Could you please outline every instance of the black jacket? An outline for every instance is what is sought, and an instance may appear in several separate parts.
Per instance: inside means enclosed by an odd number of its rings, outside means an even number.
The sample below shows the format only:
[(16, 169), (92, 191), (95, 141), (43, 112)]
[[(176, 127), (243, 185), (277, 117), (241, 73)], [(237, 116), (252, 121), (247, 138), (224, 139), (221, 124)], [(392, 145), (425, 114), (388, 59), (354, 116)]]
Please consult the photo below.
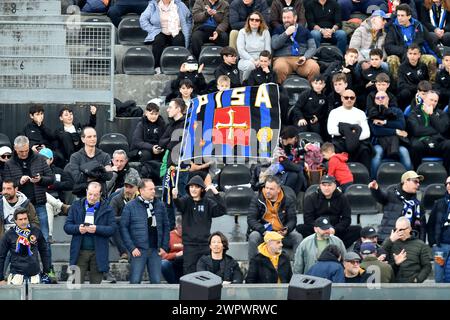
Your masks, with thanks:
[[(441, 95), (444, 95), (448, 98), (446, 99), (450, 98), (450, 73), (445, 70), (446, 69), (440, 69), (436, 76), (435, 89), (439, 91)], [(446, 100), (448, 101), (444, 101), (444, 105), (445, 105), (450, 101)], [(450, 12), (448, 15), (450, 16)]]
[(407, 119), (407, 126), (409, 135), (411, 139), (418, 139), (422, 138), (427, 137), (433, 142), (438, 143), (443, 141), (444, 139), (442, 135), (446, 133), (449, 127), (449, 122), (448, 115), (439, 109), (435, 109), (433, 113), (429, 118), (429, 125), (425, 127), (425, 118), (421, 109), (421, 105), (417, 105), (411, 112)]
[(215, 69), (214, 75), (215, 79), (218, 79), (220, 75), (225, 75), (229, 77), (231, 81), (230, 83), (232, 88), (241, 86), (240, 75), (238, 67), (237, 69), (237, 64), (233, 65), (228, 65), (223, 62)]
[(150, 122), (145, 115), (144, 115), (137, 125), (133, 133), (132, 140), (131, 150), (146, 150), (151, 151), (154, 145), (158, 145), (160, 139), (164, 132), (166, 125), (164, 120), (160, 115), (155, 123)]
[(331, 93), (327, 96), (328, 108), (328, 113), (332, 110), (342, 106), (342, 103), (341, 96), (338, 94), (332, 89)]
[[(377, 107), (375, 103), (375, 96), (377, 92), (376, 90), (371, 92), (367, 95), (366, 104), (366, 110), (367, 112), (372, 109)], [(395, 95), (389, 91), (387, 92), (389, 99), (389, 107), (398, 107), (397, 99)], [(371, 118), (369, 117), (368, 117), (369, 119)], [(370, 126), (370, 121), (369, 124)]]
[(267, 25), (270, 20), (269, 8), (266, 0), (254, 0), (250, 6), (245, 5), (243, 1), (230, 1), (229, 14), (229, 20), (230, 26), (232, 30), (239, 30), (245, 27), (245, 24), (248, 16), (253, 12), (257, 11), (262, 14)]
[(192, 245), (197, 246), (208, 245), (208, 241), (213, 217), (218, 217), (226, 214), (226, 206), (224, 200), (219, 194), (212, 196), (204, 194), (200, 201), (195, 201), (188, 195), (173, 200), (177, 208), (181, 213), (183, 218), (182, 223), (183, 232), (182, 237), (184, 245)]
[(174, 80), (171, 83), (171, 89), (172, 91), (170, 95), (172, 97), (177, 97), (179, 92), (179, 84), (181, 80), (189, 79), (193, 84), (194, 86), (193, 94), (195, 95), (202, 94), (206, 88), (206, 82), (203, 73), (193, 72), (179, 72), (178, 77)]
[(269, 67), (270, 72), (269, 73), (265, 73), (260, 66), (251, 72), (247, 80), (246, 81), (246, 85), (251, 86), (258, 86), (262, 84), (269, 83), (277, 83), (277, 76), (273, 69)]
[(51, 149), (53, 146), (54, 137), (50, 129), (43, 124), (39, 126), (33, 121), (32, 121), (26, 125), (23, 130), (22, 134), (29, 138), (30, 147), (32, 147), (35, 145), (43, 144)]
[(72, 176), (67, 172), (60, 168), (55, 166), (53, 163), (50, 167), (50, 168), (55, 175), (55, 179), (54, 183), (48, 186), (47, 191), (48, 192), (52, 194), (57, 193), (59, 199), (64, 202), (64, 191), (71, 191), (73, 190), (73, 186), (74, 184)]
[[(176, 121), (171, 120), (165, 130), (159, 141), (158, 145), (162, 147), (163, 149), (172, 151), (178, 144), (181, 144), (184, 127), (185, 121), (185, 115)], [(167, 162), (167, 166), (174, 164), (174, 160), (179, 160), (177, 159), (173, 159), (169, 155)], [(173, 137), (172, 136), (177, 129), (177, 131)]]
[[(49, 166), (48, 166), (44, 157), (36, 154), (30, 150), (28, 159), (25, 160), (27, 169), (30, 170), (27, 172), (22, 165), (24, 162), (18, 158), (17, 154), (14, 150), (13, 156), (5, 165), (4, 175), (3, 176), (5, 180), (10, 179), (14, 180), (19, 187), (19, 191), (23, 192), (34, 205), (44, 205), (46, 202), (46, 195), (45, 195), (48, 186), (54, 183), (55, 177)], [(23, 185), (20, 184), (20, 178), (25, 175), (33, 176), (38, 173), (40, 174), (41, 179), (38, 183), (34, 184), (30, 181), (29, 181)]]
[(250, 260), (249, 267), (246, 279), (246, 283), (278, 283), (278, 279), (279, 277), (282, 283), (287, 283), (291, 280), (292, 274), (292, 270), (289, 258), (283, 253), (279, 256), (278, 267), (276, 270), (269, 258), (260, 253), (258, 253), (254, 258)]
[(400, 91), (404, 89), (408, 89), (415, 92), (417, 88), (418, 83), (423, 80), (429, 80), (428, 69), (426, 65), (420, 62), (416, 66), (412, 66), (408, 61), (406, 61), (400, 65), (398, 73), (398, 86)]
[(328, 110), (327, 99), (324, 93), (317, 94), (312, 88), (301, 93), (293, 110), (293, 122), (296, 126), (299, 120), (304, 119), (308, 121), (312, 120), (314, 115), (318, 118), (319, 122), (323, 122), (327, 118)]
[(444, 239), (444, 244), (450, 244), (450, 241), (448, 241), (450, 238), (450, 226), (443, 226), (447, 219), (448, 204), (445, 197), (436, 201), (431, 212), (427, 225), (428, 242), (430, 246), (435, 244), (439, 246)]
[[(18, 236), (13, 228), (8, 230), (0, 241), (0, 281), (5, 279), (4, 271), (5, 261), (8, 253), (10, 253), (11, 258), (10, 267), (10, 272), (13, 274), (19, 274), (27, 276), (33, 276), (38, 274), (41, 272), (39, 254), (43, 265), (43, 272), (48, 274), (50, 267), (50, 262), (47, 244), (42, 233), (39, 228), (32, 226), (30, 228), (31, 233), (28, 238), (31, 243), (31, 249), (32, 254), (30, 257), (26, 248), (22, 246), (18, 253), (16, 250)], [(34, 237), (35, 241), (30, 240)]]
[[(371, 92), (375, 91), (376, 93), (375, 79), (378, 74), (382, 73), (386, 73), (386, 72), (381, 66), (378, 68), (374, 68), (371, 66), (367, 69), (362, 71), (362, 81), (364, 86), (364, 90), (367, 92)], [(370, 82), (374, 83), (373, 84), (373, 85), (366, 88), (365, 86)]]
[(335, 25), (342, 29), (342, 22), (340, 6), (338, 4), (336, 0), (327, 0), (324, 6), (321, 5), (318, 0), (310, 0), (307, 4), (305, 10), (307, 12), (306, 17), (307, 22), (309, 30), (313, 30), (316, 25), (322, 28), (331, 28)]
[[(243, 275), (238, 264), (231, 256), (224, 254), (223, 258), (220, 262), (220, 268), (216, 275), (220, 276), (223, 281), (228, 281), (232, 283), (243, 283)], [(197, 265), (197, 271), (208, 271), (213, 272), (213, 263), (211, 255), (204, 255), (198, 260)]]
[(347, 89), (354, 89), (357, 83), (355, 71), (355, 66), (345, 66), (345, 61), (335, 61), (328, 66), (324, 73), (325, 78), (326, 76), (327, 82), (331, 85), (332, 85), (332, 81), (331, 81), (333, 76), (338, 73), (342, 73), (344, 67), (350, 69), (350, 72), (346, 74), (348, 86), (347, 85)]
[(345, 195), (338, 189), (335, 190), (330, 199), (326, 199), (319, 187), (317, 191), (306, 197), (304, 201), (304, 224), (310, 227), (312, 232), (314, 225), (314, 221), (321, 216), (328, 216), (331, 224), (338, 234), (344, 234), (350, 225), (351, 223), (351, 210), (349, 202)]
[[(266, 230), (265, 229), (264, 224), (267, 223), (263, 218), (267, 210), (265, 197), (261, 188), (258, 195), (255, 195), (252, 199), (249, 206), (249, 211), (247, 217), (248, 229), (247, 233), (249, 234), (252, 231), (258, 231), (262, 236)], [(284, 196), (280, 203), (278, 215), (279, 219), (283, 226), (288, 228), (288, 233), (292, 232), (295, 228), (297, 224), (296, 209), (296, 199), (291, 196), (286, 187), (282, 186), (282, 190), (284, 194)]]

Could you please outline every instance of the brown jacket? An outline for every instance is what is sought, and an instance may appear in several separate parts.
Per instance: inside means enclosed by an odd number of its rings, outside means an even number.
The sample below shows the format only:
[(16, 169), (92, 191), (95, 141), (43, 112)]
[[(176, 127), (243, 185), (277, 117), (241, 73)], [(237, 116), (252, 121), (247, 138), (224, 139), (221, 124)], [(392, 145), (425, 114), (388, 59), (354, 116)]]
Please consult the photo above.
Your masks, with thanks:
[[(214, 16), (214, 18), (217, 23), (216, 32), (227, 32), (229, 28), (229, 3), (224, 0), (217, 0), (217, 7), (214, 9), (218, 12)], [(207, 20), (209, 16), (204, 6), (210, 6), (211, 8), (211, 3), (207, 0), (196, 0), (192, 10), (193, 18), (194, 23), (193, 32), (195, 31)]]

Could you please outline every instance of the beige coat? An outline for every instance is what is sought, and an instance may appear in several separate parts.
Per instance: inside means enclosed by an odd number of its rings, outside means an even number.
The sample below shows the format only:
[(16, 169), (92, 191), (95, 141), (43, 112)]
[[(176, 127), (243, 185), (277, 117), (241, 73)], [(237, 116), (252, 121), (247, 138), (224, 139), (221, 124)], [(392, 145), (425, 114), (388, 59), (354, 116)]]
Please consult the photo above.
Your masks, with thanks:
[(379, 48), (383, 50), (383, 58), (386, 58), (386, 53), (384, 49), (384, 46), (386, 34), (384, 30), (380, 32), (374, 44), (372, 44), (371, 23), (370, 17), (368, 18), (355, 30), (352, 36), (350, 41), (349, 48), (356, 48), (359, 52), (358, 62), (366, 61), (370, 61), (369, 53), (371, 49), (375, 48)]

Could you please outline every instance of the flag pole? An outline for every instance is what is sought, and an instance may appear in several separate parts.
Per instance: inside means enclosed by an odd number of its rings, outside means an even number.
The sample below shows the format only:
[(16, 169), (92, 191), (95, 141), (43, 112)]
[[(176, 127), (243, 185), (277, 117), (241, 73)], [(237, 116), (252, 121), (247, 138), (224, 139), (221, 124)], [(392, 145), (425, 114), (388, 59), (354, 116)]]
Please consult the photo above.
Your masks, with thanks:
[(186, 125), (189, 111), (193, 106), (193, 104), (192, 101), (186, 112), (185, 121), (183, 129), (182, 139), (181, 144), (180, 151), (178, 157), (177, 168), (176, 175), (175, 188), (178, 188), (179, 176), (180, 169), (180, 165), (181, 155), (183, 151), (183, 144), (186, 133)]

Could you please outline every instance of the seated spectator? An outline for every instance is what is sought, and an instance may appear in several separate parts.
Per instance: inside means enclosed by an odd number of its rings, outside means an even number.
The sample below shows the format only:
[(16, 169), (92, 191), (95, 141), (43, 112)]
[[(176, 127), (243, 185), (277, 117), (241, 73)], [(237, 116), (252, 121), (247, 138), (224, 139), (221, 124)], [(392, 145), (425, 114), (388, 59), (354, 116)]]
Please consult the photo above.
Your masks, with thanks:
[(359, 12), (365, 14), (370, 14), (371, 10), (375, 7), (379, 7), (384, 1), (385, 0), (371, 0), (363, 1), (343, 0), (338, 0), (338, 3), (341, 8), (342, 20), (342, 21), (346, 21), (350, 19), (351, 17), (351, 13), (355, 12)]
[(0, 147), (0, 184), (3, 180), (3, 178), (4, 168), (6, 163), (12, 156), (12, 149), (7, 146), (4, 146)]
[(115, 27), (118, 28), (123, 16), (124, 16), (130, 13), (134, 13), (139, 15), (148, 7), (149, 0), (116, 0), (110, 7), (107, 13)]
[(380, 5), (380, 9), (384, 11), (385, 12), (387, 17), (391, 20), (395, 20), (396, 16), (396, 8), (401, 4), (405, 4), (409, 6), (411, 10), (411, 16), (416, 19), (418, 18), (418, 14), (415, 0), (384, 0), (382, 4)]
[(214, 74), (216, 80), (220, 75), (225, 75), (229, 77), (231, 81), (231, 88), (233, 88), (241, 86), (241, 79), (238, 67), (237, 66), (237, 52), (234, 48), (230, 47), (225, 47), (221, 50), (220, 54), (223, 60), (221, 64), (216, 68)]
[[(316, 263), (323, 252), (331, 245), (332, 245), (338, 248), (340, 252), (339, 256), (346, 253), (346, 249), (344, 243), (336, 236), (331, 233), (335, 230), (330, 223), (330, 220), (326, 217), (318, 217), (314, 223), (314, 233), (305, 238), (296, 250), (294, 259), (293, 272), (295, 274), (304, 274), (311, 271), (311, 267)], [(307, 274), (314, 275), (309, 273)]]
[[(258, 12), (254, 12), (249, 15), (243, 28), (239, 30), (237, 37), (237, 48), (240, 58), (238, 65), (239, 70), (242, 72), (242, 80), (246, 81), (252, 71), (259, 67), (259, 57), (261, 52), (265, 50), (271, 52), (271, 37), (267, 26), (262, 14)], [(240, 2), (243, 0), (235, 1), (236, 2)], [(259, 0), (262, 1), (266, 0)]]
[(202, 72), (205, 64), (198, 65), (197, 60), (191, 55), (186, 58), (186, 62), (180, 66), (180, 72), (177, 78), (171, 82), (171, 93), (168, 94), (166, 98), (166, 103), (170, 102), (174, 98), (179, 96), (180, 84), (182, 80), (190, 80), (193, 86), (193, 90), (192, 94), (196, 95), (203, 94), (204, 90), (207, 88), (204, 76)]
[(360, 238), (354, 243), (353, 247), (353, 251), (357, 253), (361, 253), (362, 249), (361, 250), (361, 245), (364, 243), (370, 243), (374, 244), (377, 252), (376, 253), (377, 259), (380, 261), (386, 261), (386, 258), (387, 259), (385, 250), (382, 248), (378, 242), (378, 234), (377, 230), (373, 227), (369, 226), (367, 226), (361, 229)]
[(227, 90), (231, 88), (231, 81), (229, 77), (225, 75), (222, 75), (218, 77), (216, 81), (216, 90), (212, 90), (215, 91), (223, 91)]
[(208, 271), (213, 273), (222, 278), (223, 284), (242, 283), (243, 281), (243, 275), (237, 262), (230, 256), (225, 253), (229, 250), (228, 244), (228, 240), (222, 232), (218, 231), (211, 233), (208, 243), (209, 241), (210, 254), (202, 256), (197, 263), (197, 271)]
[(432, 270), (430, 262), (432, 260), (431, 251), (428, 245), (416, 238), (412, 234), (412, 229), (410, 221), (407, 217), (401, 217), (396, 220), (395, 228), (391, 233), (390, 237), (384, 241), (383, 246), (388, 255), (388, 260), (394, 271), (395, 275), (394, 283), (422, 283), (427, 279)]
[(165, 151), (158, 145), (159, 141), (165, 130), (166, 124), (159, 112), (160, 111), (159, 106), (154, 103), (148, 103), (144, 115), (134, 129), (131, 148), (132, 152), (136, 153), (139, 160), (142, 162), (153, 160), (161, 162)]
[(362, 242), (360, 249), (360, 253), (362, 260), (360, 267), (365, 270), (367, 274), (372, 275), (375, 283), (388, 283), (393, 282), (395, 276), (392, 267), (387, 263), (380, 261), (377, 257), (378, 251), (377, 247), (375, 243), (368, 241), (370, 242)]
[(405, 119), (402, 111), (395, 106), (391, 106), (389, 102), (389, 97), (387, 93), (382, 91), (378, 91), (375, 96), (375, 105), (367, 109), (367, 115), (372, 136), (372, 142), (375, 154), (371, 163), (371, 177), (375, 179), (380, 165), (383, 158), (398, 160), (404, 165), (407, 170), (411, 170), (412, 166), (411, 159), (407, 148), (409, 144), (409, 140), (407, 140), (408, 134), (405, 130), (406, 126)]
[(296, 15), (299, 18), (296, 22), (305, 27), (306, 23), (304, 1), (300, 0), (273, 0), (271, 4), (270, 15), (270, 25), (272, 30), (284, 25), (283, 18), (282, 18), (284, 10), (289, 10), (290, 7), (294, 8)]
[[(229, 18), (231, 30), (230, 33), (230, 46), (238, 50), (239, 50), (236, 44), (236, 40), (238, 36), (238, 32), (248, 26), (248, 21), (249, 17), (255, 13), (258, 13), (260, 21), (264, 21), (264, 24), (267, 30), (268, 29), (267, 25), (270, 21), (270, 12), (269, 7), (266, 0), (239, 0), (235, 1), (230, 1), (230, 9)], [(269, 48), (270, 46), (270, 38), (269, 40)]]
[(249, 260), (257, 255), (257, 247), (263, 240), (264, 235), (271, 231), (273, 231), (281, 235), (283, 239), (283, 244), (293, 248), (294, 253), (303, 238), (295, 229), (297, 222), (295, 207), (296, 197), (288, 187), (282, 186), (280, 180), (274, 176), (270, 176), (265, 179), (265, 184), (261, 189), (258, 194), (254, 196), (249, 205), (249, 212), (247, 217), (248, 229), (248, 254)]
[(443, 164), (447, 171), (450, 169), (450, 141), (443, 136), (448, 132), (449, 124), (448, 114), (436, 108), (439, 98), (438, 94), (433, 91), (429, 91), (426, 96), (422, 104), (416, 106), (411, 112), (407, 119), (407, 130), (410, 135), (411, 145), (410, 149), (411, 157), (414, 168), (418, 168), (421, 162), (423, 157), (432, 156), (443, 157)]
[[(135, 199), (139, 195), (138, 188), (139, 184), (141, 180), (136, 170), (128, 172), (125, 178), (124, 185), (119, 191), (119, 192), (112, 196), (109, 204), (114, 212), (115, 222), (117, 226), (120, 226), (120, 222), (123, 210), (126, 204)], [(117, 227), (114, 234), (111, 238), (112, 243), (118, 249), (120, 258), (119, 257), (119, 262), (128, 262), (128, 255), (127, 250), (123, 242), (120, 232), (120, 228)]]
[(108, 9), (108, 6), (110, 2), (110, 0), (82, 0), (78, 2), (78, 4), (81, 8), (81, 12), (92, 13), (106, 13)]
[(369, 54), (370, 58), (369, 65), (366, 69), (362, 70), (362, 82), (364, 89), (365, 87), (365, 92), (364, 96), (367, 96), (371, 92), (376, 90), (375, 82), (376, 84), (376, 76), (381, 73), (389, 74), (382, 65), (383, 63), (383, 53), (381, 49), (372, 49)]
[(324, 93), (326, 84), (324, 75), (317, 74), (310, 82), (312, 89), (307, 89), (301, 93), (292, 111), (293, 123), (298, 126), (299, 132), (314, 132), (324, 137), (326, 133), (326, 124), (328, 113), (328, 107), (325, 93)]
[(366, 105), (366, 111), (374, 107), (376, 107), (375, 100), (375, 96), (377, 92), (386, 92), (388, 96), (389, 100), (389, 105), (393, 107), (398, 107), (397, 100), (396, 96), (392, 93), (390, 89), (391, 83), (390, 77), (388, 74), (384, 73), (379, 73), (375, 78), (375, 86), (376, 90), (370, 92), (367, 96), (366, 102), (365, 107)]
[(180, 278), (183, 274), (183, 254), (182, 231), (182, 215), (176, 216), (175, 229), (170, 232), (169, 241), (169, 251), (167, 252), (163, 251), (161, 257), (161, 272), (168, 284), (178, 284)]
[(433, 207), (427, 226), (428, 242), (430, 246), (432, 246), (434, 261), (434, 265), (435, 283), (450, 283), (449, 257), (450, 247), (450, 209), (449, 205), (450, 201), (450, 175), (445, 181), (446, 191), (444, 197), (436, 201)]
[(342, 105), (342, 95), (346, 90), (348, 86), (348, 82), (347, 77), (344, 73), (337, 73), (332, 76), (331, 81), (331, 91), (327, 97), (328, 105), (328, 110), (330, 111), (339, 107)]
[(321, 151), (324, 159), (328, 160), (327, 174), (331, 176), (335, 177), (339, 187), (343, 192), (353, 183), (353, 175), (349, 168), (347, 163), (348, 159), (348, 154), (344, 152), (345, 153), (335, 153), (335, 148), (332, 143), (326, 142), (321, 147)]
[(273, 51), (274, 61), (274, 70), (277, 74), (278, 82), (280, 85), (284, 82), (288, 75), (295, 71), (299, 75), (307, 78), (310, 82), (315, 75), (320, 73), (319, 65), (312, 58), (316, 50), (315, 42), (309, 30), (297, 23), (297, 12), (291, 7), (283, 9), (282, 17), (283, 25), (279, 25), (273, 32), (271, 43)]
[(351, 210), (349, 202), (346, 196), (341, 190), (337, 189), (335, 177), (326, 175), (321, 178), (321, 181), (317, 191), (304, 198), (304, 224), (299, 224), (296, 228), (299, 233), (306, 237), (314, 233), (315, 221), (320, 217), (328, 217), (330, 223), (333, 227), (330, 231), (331, 234), (335, 235), (342, 240), (346, 248), (350, 247), (351, 245), (359, 236), (361, 228), (360, 226), (351, 226)]
[[(396, 7), (396, 16), (393, 22), (389, 27), (385, 41), (385, 51), (388, 56), (387, 61), (389, 65), (389, 69), (395, 81), (398, 77), (400, 63), (406, 59), (408, 46), (409, 47), (414, 44), (419, 47), (419, 51), (423, 51), (424, 54), (420, 57), (422, 63), (423, 63), (427, 66), (429, 74), (429, 79), (434, 80), (436, 73), (436, 67), (438, 49), (427, 41), (426, 31), (421, 23), (415, 19), (411, 17), (412, 13), (410, 6), (406, 4), (401, 4)], [(428, 50), (424, 51), (424, 46), (428, 46)]]
[(416, 93), (412, 100), (410, 105), (413, 110), (417, 105), (423, 104), (423, 102), (428, 92), (432, 90), (432, 83), (426, 80), (423, 80), (418, 83)]
[(360, 267), (361, 257), (356, 252), (348, 251), (344, 256), (344, 267), (345, 283), (367, 283), (370, 274)]
[[(365, 20), (354, 32), (350, 40), (349, 47), (358, 50), (359, 54), (358, 59), (358, 63), (361, 64), (362, 69), (368, 68), (370, 59), (369, 52), (373, 49), (382, 49), (382, 59), (386, 59), (386, 54), (384, 50), (384, 44), (386, 35), (385, 26), (387, 17), (384, 11), (380, 10), (375, 10), (370, 17)], [(388, 69), (387, 64), (384, 69)]]
[(180, 0), (153, 0), (149, 2), (147, 7), (140, 17), (140, 27), (149, 34), (145, 39), (145, 44), (151, 44), (153, 55), (155, 59), (155, 70), (156, 74), (161, 73), (160, 66), (160, 61), (162, 53), (167, 46), (182, 46), (189, 48), (192, 26), (192, 15), (188, 7)]
[(311, 30), (311, 35), (315, 40), (317, 49), (320, 47), (321, 42), (330, 42), (337, 45), (337, 47), (341, 50), (342, 54), (345, 54), (347, 46), (347, 34), (342, 29), (341, 9), (336, 0), (309, 0), (306, 8), (307, 14), (306, 18), (309, 30)]
[(327, 68), (324, 73), (324, 74), (329, 82), (333, 76), (338, 73), (342, 73), (346, 75), (347, 79), (347, 89), (353, 89), (357, 84), (355, 68), (358, 60), (358, 51), (352, 48), (348, 48), (345, 53), (343, 62), (339, 61), (332, 62)]
[(94, 128), (86, 127), (81, 131), (81, 139), (84, 144), (84, 147), (70, 156), (69, 169), (74, 182), (73, 194), (80, 198), (84, 197), (88, 183), (92, 181), (98, 181), (102, 186), (103, 195), (105, 198), (107, 194), (106, 187), (106, 181), (112, 179), (112, 172), (111, 159), (109, 155), (100, 149), (96, 147), (97, 141), (97, 134)]
[(307, 275), (314, 276), (327, 279), (335, 283), (345, 283), (344, 269), (341, 263), (343, 253), (338, 246), (331, 244), (325, 247), (317, 259), (317, 261), (306, 273)]
[(181, 80), (179, 83), (179, 98), (183, 99), (184, 102), (187, 107), (191, 106), (192, 99), (194, 98), (193, 92), (194, 90), (194, 86), (192, 82), (188, 79), (184, 79), (186, 80)]
[(450, 105), (450, 50), (445, 50), (443, 60), (443, 68), (439, 70), (439, 71), (436, 77), (435, 88), (439, 93), (440, 98), (439, 102), (439, 106), (443, 109), (445, 106)]
[(134, 176), (140, 176), (136, 169), (130, 167), (128, 163), (129, 160), (126, 152), (122, 149), (118, 149), (113, 152), (112, 165), (112, 178), (107, 181), (107, 185), (108, 195), (109, 196), (118, 191), (124, 187), (124, 182), (127, 175), (131, 174)]
[(292, 271), (289, 258), (282, 250), (283, 245), (282, 241), (284, 237), (280, 233), (273, 231), (267, 231), (264, 236), (264, 242), (258, 246), (258, 254), (251, 258), (249, 258), (250, 263), (245, 283), (289, 283), (292, 276)]
[(370, 169), (370, 160), (372, 156), (372, 148), (369, 139), (370, 135), (370, 131), (367, 119), (364, 112), (354, 107), (356, 96), (352, 90), (346, 90), (341, 97), (343, 105), (340, 107), (331, 111), (328, 118), (327, 128), (329, 133), (332, 137), (332, 141), (335, 146), (336, 152), (348, 152), (350, 161), (359, 162), (365, 165), (368, 170)]
[(54, 137), (49, 128), (44, 125), (44, 110), (43, 106), (39, 105), (31, 105), (29, 109), (29, 115), (32, 121), (26, 125), (22, 131), (22, 135), (26, 136), (29, 140), (31, 149), (34, 153), (38, 153), (41, 149), (46, 147), (51, 148), (53, 147), (52, 141), (54, 141)]
[(95, 128), (96, 124), (96, 116), (97, 108), (91, 104), (90, 109), (90, 113), (89, 122), (86, 124), (74, 123), (74, 119), (73, 110), (68, 107), (64, 107), (60, 110), (59, 115), (60, 124), (58, 124), (54, 134), (57, 140), (57, 145), (56, 149), (61, 153), (64, 159), (64, 163), (61, 167), (65, 166), (69, 161), (72, 154), (77, 151), (81, 149), (83, 146), (80, 135), (83, 128), (86, 127), (90, 127)]
[(395, 223), (398, 217), (405, 216), (410, 220), (415, 232), (419, 235), (420, 239), (425, 239), (426, 234), (425, 223), (426, 223), (424, 211), (425, 211), (417, 197), (417, 192), (419, 188), (420, 181), (423, 181), (424, 177), (413, 171), (407, 171), (402, 175), (400, 184), (388, 192), (381, 190), (376, 180), (371, 181), (368, 186), (372, 195), (376, 201), (383, 205), (383, 217), (379, 229), (379, 237), (382, 242), (387, 238), (388, 238), (395, 226)]
[(194, 23), (192, 37), (192, 51), (194, 56), (198, 59), (203, 45), (205, 43), (212, 42), (219, 46), (225, 47), (228, 43), (229, 15), (229, 5), (228, 1), (222, 0), (196, 0), (192, 9), (193, 19)]
[(427, 30), (431, 39), (431, 42), (435, 45), (441, 44), (444, 46), (450, 46), (450, 10), (449, 6), (448, 1), (444, 0), (424, 0), (421, 9), (421, 21)]

